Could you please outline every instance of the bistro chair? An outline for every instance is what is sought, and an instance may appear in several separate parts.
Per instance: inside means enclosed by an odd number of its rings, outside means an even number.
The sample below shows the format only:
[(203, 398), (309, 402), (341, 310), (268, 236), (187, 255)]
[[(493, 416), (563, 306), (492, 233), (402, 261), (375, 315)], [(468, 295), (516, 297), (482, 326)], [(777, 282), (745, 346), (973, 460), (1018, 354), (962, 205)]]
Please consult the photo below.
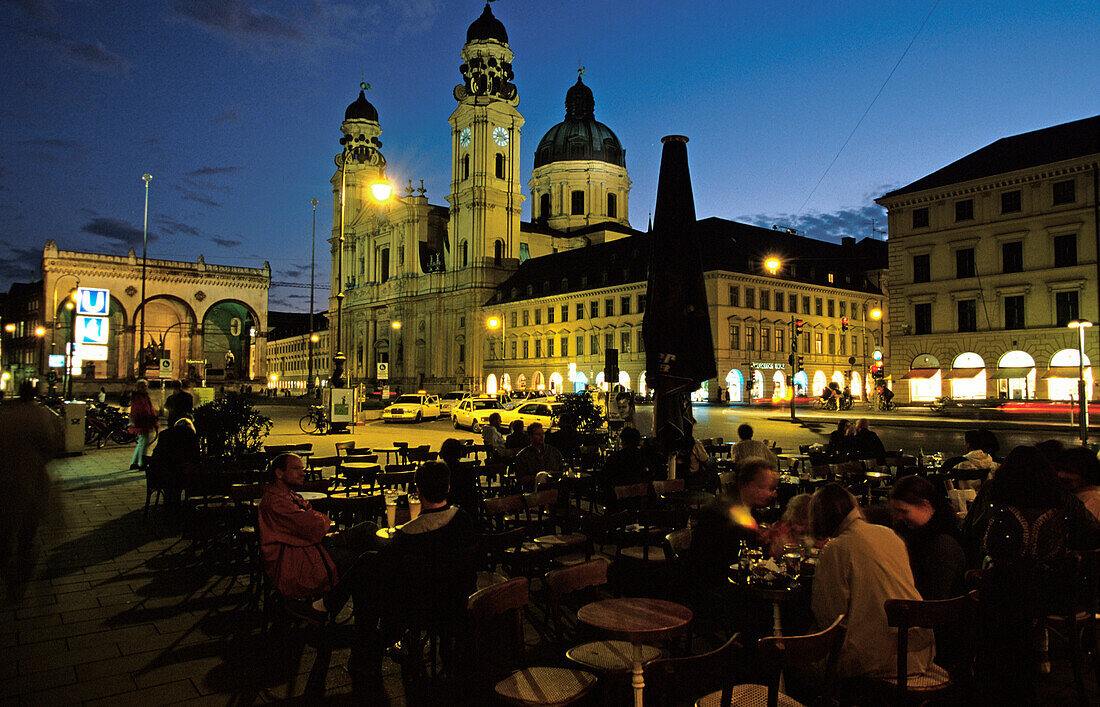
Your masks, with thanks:
[[(522, 662), (524, 647), (522, 612), (529, 602), (529, 581), (522, 576), (478, 591), (468, 599), (467, 608), (473, 631), (473, 665), (481, 671), (480, 679), (485, 687), (499, 673), (507, 670), (507, 665)], [(574, 703), (588, 693), (596, 684), (596, 677), (585, 671), (560, 668), (535, 667), (515, 670), (493, 686), (492, 693), (497, 700), (514, 705), (565, 705)]]
[(346, 456), (350, 450), (355, 450), (356, 444), (354, 441), (344, 441), (335, 443), (335, 452), (336, 456), (341, 456), (341, 453)]
[(311, 479), (319, 479), (323, 478), (325, 469), (332, 469), (332, 478), (340, 476), (340, 468), (343, 458), (339, 456), (324, 456), (322, 457), (310, 457), (308, 461), (308, 469), (307, 476)]
[(638, 511), (649, 506), (650, 483), (639, 483), (614, 487), (613, 491), (615, 496), (616, 510), (625, 510)]
[[(701, 654), (681, 657), (660, 657), (645, 665), (646, 699), (650, 704), (669, 705), (685, 702), (684, 696), (705, 694), (716, 690), (720, 697), (745, 677), (745, 648), (739, 633), (733, 636), (718, 648)], [(722, 704), (728, 704), (731, 697), (727, 696)]]
[(700, 698), (696, 703), (696, 707), (728, 707), (732, 704), (739, 705), (757, 705), (797, 707), (798, 703), (780, 691), (780, 683), (783, 670), (825, 662), (825, 680), (821, 703), (830, 705), (835, 692), (836, 670), (840, 649), (846, 633), (845, 615), (841, 614), (829, 628), (819, 633), (803, 636), (762, 638), (757, 644), (759, 669), (766, 684), (744, 684), (728, 687)]

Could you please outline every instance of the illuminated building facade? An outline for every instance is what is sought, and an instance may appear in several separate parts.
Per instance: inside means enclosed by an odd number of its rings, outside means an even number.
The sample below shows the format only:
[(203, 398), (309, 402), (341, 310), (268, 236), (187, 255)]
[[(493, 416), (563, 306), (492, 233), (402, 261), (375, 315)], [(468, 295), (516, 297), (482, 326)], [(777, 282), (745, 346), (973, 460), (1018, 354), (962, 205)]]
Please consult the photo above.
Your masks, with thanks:
[[(1076, 320), (1098, 321), (1098, 263), (1097, 174), (1100, 161), (1100, 115), (1002, 139), (877, 200), (889, 210), (889, 244), (892, 359), (887, 363), (899, 401), (928, 402), (942, 395), (971, 400), (1068, 400), (1077, 396), (1079, 333), (1067, 325)], [(1086, 331), (1085, 376), (1089, 397), (1094, 393), (1090, 363), (1098, 354), (1095, 328)]]

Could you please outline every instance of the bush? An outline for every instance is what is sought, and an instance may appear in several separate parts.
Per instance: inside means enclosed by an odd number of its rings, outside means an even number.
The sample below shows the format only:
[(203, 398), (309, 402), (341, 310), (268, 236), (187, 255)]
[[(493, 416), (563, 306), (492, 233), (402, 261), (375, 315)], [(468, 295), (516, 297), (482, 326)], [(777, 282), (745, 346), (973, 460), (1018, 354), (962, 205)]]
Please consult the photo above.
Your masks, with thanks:
[(244, 396), (232, 394), (203, 405), (194, 410), (195, 426), (204, 455), (209, 458), (225, 459), (258, 452), (271, 429), (273, 424), (271, 419), (259, 413)]
[(569, 415), (577, 422), (577, 430), (584, 432), (591, 432), (600, 428), (604, 422), (604, 418), (599, 407), (595, 403), (592, 396), (587, 393), (565, 393), (557, 396), (556, 402), (561, 404), (561, 410), (559, 414), (559, 418)]

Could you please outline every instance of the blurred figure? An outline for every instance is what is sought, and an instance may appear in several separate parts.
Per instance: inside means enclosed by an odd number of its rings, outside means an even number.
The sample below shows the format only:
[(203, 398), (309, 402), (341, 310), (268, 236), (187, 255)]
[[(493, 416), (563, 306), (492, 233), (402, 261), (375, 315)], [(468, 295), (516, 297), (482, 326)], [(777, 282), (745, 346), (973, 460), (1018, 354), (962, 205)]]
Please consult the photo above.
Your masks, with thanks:
[(499, 429), (502, 423), (501, 417), (498, 412), (494, 412), (489, 416), (488, 424), (483, 427), (482, 432), (482, 440), (487, 452), (488, 461), (494, 462), (510, 456), (506, 449), (506, 441)]
[(165, 510), (174, 517), (180, 508), (180, 498), (185, 470), (188, 465), (198, 462), (200, 457), (200, 445), (191, 416), (187, 415), (178, 419), (173, 426), (166, 429), (158, 438), (156, 446), (149, 461), (149, 467), (146, 472), (149, 484), (163, 489)]
[(1077, 446), (1064, 449), (1056, 458), (1055, 467), (1058, 479), (1063, 488), (1077, 497), (1094, 517), (1100, 520), (1100, 460), (1095, 453), (1085, 447)]
[(959, 596), (964, 593), (963, 577), (966, 569), (965, 555), (959, 539), (960, 535), (955, 515), (944, 494), (925, 478), (917, 476), (906, 476), (897, 481), (890, 495), (890, 509), (897, 532), (905, 541), (916, 586), (925, 600), (940, 600)]
[(614, 486), (646, 482), (650, 480), (651, 455), (641, 448), (641, 434), (636, 428), (624, 427), (620, 435), (621, 448), (609, 455), (598, 476), (599, 485), (603, 498), (610, 500), (614, 499)]
[(739, 469), (737, 473), (734, 497), (741, 505), (750, 510), (758, 522), (762, 521), (761, 512), (774, 503), (778, 495), (779, 475), (766, 459), (754, 458), (746, 461)]
[(773, 557), (779, 557), (783, 554), (785, 546), (793, 544), (805, 548), (812, 547), (815, 543), (812, 533), (810, 518), (810, 507), (811, 495), (807, 493), (801, 493), (791, 498), (784, 510), (781, 520), (769, 528), (764, 535), (769, 553)]
[(172, 381), (171, 386), (176, 391), (165, 400), (164, 406), (167, 412), (167, 427), (172, 427), (181, 418), (191, 413), (193, 409), (193, 399), (189, 390), (191, 384), (185, 380), (183, 381)]
[(826, 446), (826, 453), (833, 459), (845, 460), (851, 457), (854, 450), (854, 430), (848, 419), (843, 419), (838, 422), (837, 427), (830, 435), (829, 441)]
[(855, 436), (853, 442), (854, 454), (857, 459), (874, 459), (879, 466), (885, 464), (886, 450), (878, 434), (869, 429), (869, 422), (865, 417), (857, 420), (855, 427)]
[(34, 387), (28, 380), (20, 385), (18, 400), (0, 407), (0, 447), (7, 469), (4, 493), (0, 497), (0, 571), (3, 575), (9, 601), (19, 601), (31, 577), (37, 554), (35, 540), (38, 528), (48, 511), (51, 491), (51, 481), (46, 467), (60, 449), (60, 442), (55, 416), (34, 400)]
[(137, 434), (137, 443), (132, 458), (130, 470), (144, 469), (146, 464), (145, 455), (151, 442), (153, 433), (157, 431), (157, 414), (148, 393), (148, 385), (146, 380), (141, 379), (136, 382), (136, 387), (130, 402), (130, 432)]
[(509, 427), (510, 432), (506, 439), (505, 446), (507, 450), (512, 450), (513, 455), (517, 453), (530, 444), (530, 439), (525, 431), (522, 419), (516, 419), (511, 422)]
[(473, 517), (477, 507), (477, 490), (474, 472), (461, 461), (468, 453), (466, 445), (460, 440), (453, 438), (449, 438), (440, 445), (439, 459), (445, 463), (449, 471), (449, 479), (450, 489), (447, 498), (449, 504), (463, 509)]

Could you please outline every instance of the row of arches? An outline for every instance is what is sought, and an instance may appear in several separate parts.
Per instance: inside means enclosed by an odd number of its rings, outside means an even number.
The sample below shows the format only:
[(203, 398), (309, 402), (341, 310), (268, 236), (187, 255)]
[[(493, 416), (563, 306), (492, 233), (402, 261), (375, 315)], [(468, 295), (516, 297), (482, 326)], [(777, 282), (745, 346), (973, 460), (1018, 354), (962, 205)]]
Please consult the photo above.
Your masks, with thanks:
[[(920, 354), (912, 360), (909, 371), (903, 377), (908, 383), (910, 401), (927, 403), (945, 394), (957, 399), (978, 399), (997, 398), (1009, 400), (1026, 400), (1040, 398), (1045, 391), (1048, 400), (1073, 400), (1077, 398), (1082, 355), (1077, 349), (1068, 348), (1057, 351), (1050, 357), (1046, 372), (1039, 376), (1035, 358), (1025, 351), (1017, 350), (1006, 352), (998, 358), (996, 368), (987, 367), (984, 357), (974, 352), (960, 353), (953, 358), (949, 368), (942, 368), (938, 358), (930, 354)], [(1089, 358), (1085, 354), (1083, 364), (1087, 398), (1093, 397), (1093, 375)]]
[[(534, 391), (558, 394), (565, 392), (582, 392), (591, 385), (602, 390), (608, 389), (604, 371), (595, 372), (591, 377), (583, 372), (572, 370), (565, 375), (556, 371), (545, 377), (541, 371), (536, 371), (529, 377), (525, 374), (520, 374), (513, 378), (509, 373), (487, 375), (484, 384), (486, 394), (491, 395), (507, 391)], [(619, 372), (617, 384), (628, 390), (646, 394), (646, 375), (644, 371), (639, 373), (634, 379), (626, 370)]]

